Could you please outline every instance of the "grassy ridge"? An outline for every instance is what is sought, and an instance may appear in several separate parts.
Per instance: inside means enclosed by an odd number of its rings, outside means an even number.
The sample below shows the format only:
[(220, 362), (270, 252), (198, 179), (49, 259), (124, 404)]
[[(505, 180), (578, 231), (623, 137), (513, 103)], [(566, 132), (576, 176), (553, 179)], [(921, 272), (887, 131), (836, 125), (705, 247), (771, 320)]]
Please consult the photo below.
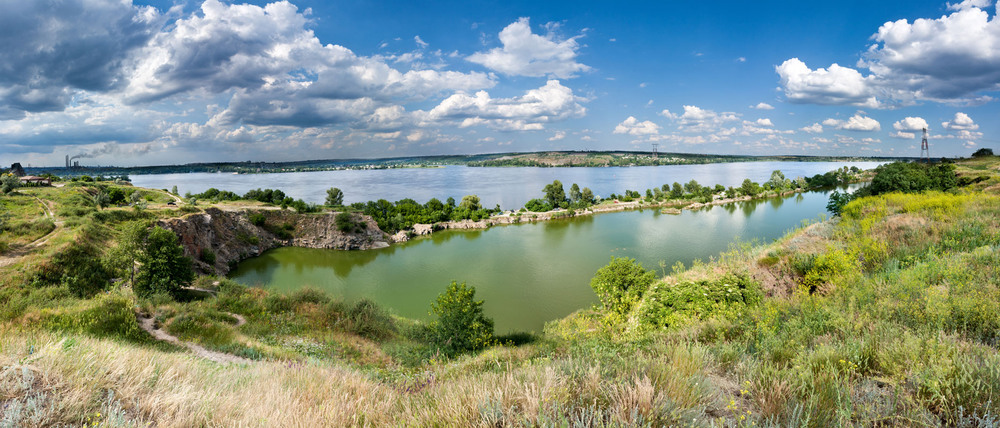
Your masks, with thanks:
[[(716, 262), (674, 267), (674, 273), (655, 282), (627, 314), (611, 316), (596, 307), (548, 324), (542, 337), (524, 346), (496, 346), (477, 354), (447, 360), (428, 353), (410, 335), (417, 327), (409, 322), (359, 310), (312, 291), (284, 296), (221, 282), (217, 296), (190, 302), (137, 298), (128, 290), (116, 290), (95, 299), (77, 299), (61, 286), (1, 289), (0, 345), (0, 421), (25, 424), (98, 422), (107, 426), (144, 426), (147, 422), (171, 426), (550, 426), (873, 426), (988, 426), (1000, 423), (1000, 274), (1000, 180), (997, 159), (971, 161), (959, 167), (963, 177), (984, 177), (967, 188), (951, 193), (893, 194), (857, 199), (844, 206), (841, 218), (806, 226), (767, 246), (736, 244)], [(120, 315), (134, 306), (157, 317), (164, 329), (186, 340), (257, 360), (247, 365), (217, 365), (134, 333), (134, 319)], [(242, 315), (248, 322), (238, 327), (233, 314)], [(215, 279), (202, 279), (199, 285), (210, 288)]]

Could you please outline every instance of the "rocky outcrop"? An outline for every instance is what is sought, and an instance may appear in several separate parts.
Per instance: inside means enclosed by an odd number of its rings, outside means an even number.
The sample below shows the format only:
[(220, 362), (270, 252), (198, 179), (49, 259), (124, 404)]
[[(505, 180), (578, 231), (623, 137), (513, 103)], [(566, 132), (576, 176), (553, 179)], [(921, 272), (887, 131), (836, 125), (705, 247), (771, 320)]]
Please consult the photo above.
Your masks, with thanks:
[(237, 261), (256, 256), (269, 249), (284, 246), (349, 250), (362, 250), (387, 247), (388, 237), (370, 217), (355, 214), (355, 219), (365, 225), (347, 233), (341, 232), (336, 226), (334, 219), (336, 213), (302, 214), (284, 210), (238, 211), (225, 211), (215, 208), (208, 208), (204, 212), (192, 214), (179, 218), (160, 220), (158, 225), (177, 234), (184, 249), (185, 255), (195, 260), (195, 269), (203, 273), (225, 275)]

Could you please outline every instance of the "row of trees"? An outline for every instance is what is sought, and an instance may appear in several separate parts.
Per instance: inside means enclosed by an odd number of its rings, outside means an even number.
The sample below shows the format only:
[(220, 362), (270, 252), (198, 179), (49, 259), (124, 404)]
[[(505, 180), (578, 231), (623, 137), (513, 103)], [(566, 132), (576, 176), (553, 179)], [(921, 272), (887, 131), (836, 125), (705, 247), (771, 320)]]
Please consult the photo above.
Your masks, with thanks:
[(320, 212), (319, 205), (306, 203), (301, 199), (295, 199), (286, 195), (283, 191), (276, 189), (253, 189), (242, 195), (229, 191), (221, 190), (214, 188), (210, 188), (203, 192), (198, 194), (185, 193), (184, 197), (190, 201), (194, 201), (202, 199), (210, 200), (214, 202), (225, 201), (251, 200), (279, 206), (283, 208), (293, 207), (297, 212)]
[(375, 201), (362, 202), (351, 204), (351, 208), (372, 217), (383, 231), (391, 233), (410, 228), (415, 223), (434, 223), (451, 220), (460, 220), (469, 219), (475, 221), (481, 220), (501, 211), (499, 205), (492, 209), (483, 208), (479, 197), (475, 195), (466, 195), (457, 205), (454, 198), (449, 197), (444, 203), (434, 197), (424, 204), (408, 198), (393, 202), (383, 199)]
[(598, 199), (590, 189), (585, 187), (581, 189), (578, 184), (574, 183), (571, 185), (568, 195), (565, 191), (562, 183), (558, 180), (554, 180), (553, 183), (546, 185), (542, 190), (544, 197), (530, 200), (526, 203), (524, 208), (528, 211), (537, 212), (544, 212), (557, 208), (570, 209), (568, 208), (576, 209), (585, 208), (597, 203)]
[(875, 175), (869, 185), (858, 190), (852, 194), (835, 191), (831, 194), (827, 207), (828, 211), (838, 216), (845, 205), (854, 199), (867, 196), (874, 196), (892, 192), (915, 193), (930, 190), (945, 191), (953, 189), (958, 186), (958, 178), (955, 172), (955, 164), (943, 162), (931, 165), (914, 162), (896, 162), (880, 165), (875, 170)]

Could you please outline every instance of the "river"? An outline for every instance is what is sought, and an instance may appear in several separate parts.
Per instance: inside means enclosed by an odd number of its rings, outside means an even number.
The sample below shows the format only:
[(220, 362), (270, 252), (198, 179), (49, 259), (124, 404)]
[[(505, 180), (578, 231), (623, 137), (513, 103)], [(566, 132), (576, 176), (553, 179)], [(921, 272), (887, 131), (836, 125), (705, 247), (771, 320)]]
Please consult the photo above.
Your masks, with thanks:
[(288, 292), (305, 287), (319, 288), (350, 302), (368, 298), (404, 317), (428, 320), (430, 304), (452, 280), (465, 282), (476, 287), (478, 299), (485, 299), (485, 314), (494, 318), (498, 334), (513, 331), (541, 331), (545, 322), (559, 318), (598, 302), (588, 283), (595, 271), (615, 256), (633, 257), (662, 276), (677, 260), (689, 266), (694, 259), (706, 261), (724, 251), (736, 240), (769, 242), (810, 219), (816, 219), (825, 212), (829, 192), (808, 192), (787, 197), (711, 207), (700, 211), (684, 211), (679, 215), (662, 214), (655, 209), (610, 213), (531, 224), (500, 226), (478, 231), (444, 231), (379, 250), (359, 251), (339, 251), (287, 247), (271, 250), (259, 257), (243, 261), (230, 275), (243, 284), (266, 286), (281, 292)]
[(136, 175), (130, 176), (134, 185), (149, 188), (170, 189), (176, 185), (180, 193), (200, 193), (211, 187), (243, 194), (252, 189), (261, 188), (280, 189), (291, 197), (313, 203), (324, 203), (327, 188), (337, 187), (343, 190), (345, 203), (382, 199), (393, 201), (410, 198), (422, 203), (433, 197), (444, 201), (448, 196), (459, 200), (466, 195), (474, 194), (479, 196), (484, 207), (493, 207), (498, 204), (505, 209), (519, 209), (530, 199), (542, 197), (542, 188), (554, 180), (562, 181), (567, 191), (573, 182), (590, 189), (598, 196), (623, 193), (626, 189), (639, 191), (675, 182), (686, 183), (693, 178), (703, 185), (739, 186), (745, 178), (762, 183), (768, 180), (773, 170), (781, 170), (787, 178), (820, 174), (845, 166), (857, 166), (863, 169), (875, 168), (879, 162), (745, 162), (715, 164), (630, 167), (591, 168), (579, 167), (541, 168), (526, 167), (510, 168), (447, 166), (436, 168), (411, 168), (380, 170), (353, 170), (260, 174), (203, 173)]

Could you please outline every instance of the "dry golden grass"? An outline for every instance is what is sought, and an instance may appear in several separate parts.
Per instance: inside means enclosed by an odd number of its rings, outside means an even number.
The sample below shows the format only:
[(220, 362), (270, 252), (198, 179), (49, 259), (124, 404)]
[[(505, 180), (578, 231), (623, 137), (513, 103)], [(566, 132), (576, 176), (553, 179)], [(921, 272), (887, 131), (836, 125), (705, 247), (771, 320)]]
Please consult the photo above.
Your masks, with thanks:
[(632, 425), (641, 421), (673, 423), (704, 419), (705, 410), (720, 401), (703, 374), (711, 363), (703, 348), (682, 345), (644, 361), (626, 375), (587, 359), (570, 357), (533, 364), (533, 347), (497, 348), (447, 364), (425, 367), (427, 371), (393, 381), (379, 380), (364, 372), (327, 363), (274, 361), (223, 365), (202, 360), (186, 353), (175, 353), (84, 336), (71, 336), (3, 327), (0, 343), (0, 402), (19, 409), (18, 421), (45, 424), (78, 424), (98, 422), (103, 426), (298, 426), (523, 426), (548, 425), (557, 421), (589, 421), (587, 425)]

